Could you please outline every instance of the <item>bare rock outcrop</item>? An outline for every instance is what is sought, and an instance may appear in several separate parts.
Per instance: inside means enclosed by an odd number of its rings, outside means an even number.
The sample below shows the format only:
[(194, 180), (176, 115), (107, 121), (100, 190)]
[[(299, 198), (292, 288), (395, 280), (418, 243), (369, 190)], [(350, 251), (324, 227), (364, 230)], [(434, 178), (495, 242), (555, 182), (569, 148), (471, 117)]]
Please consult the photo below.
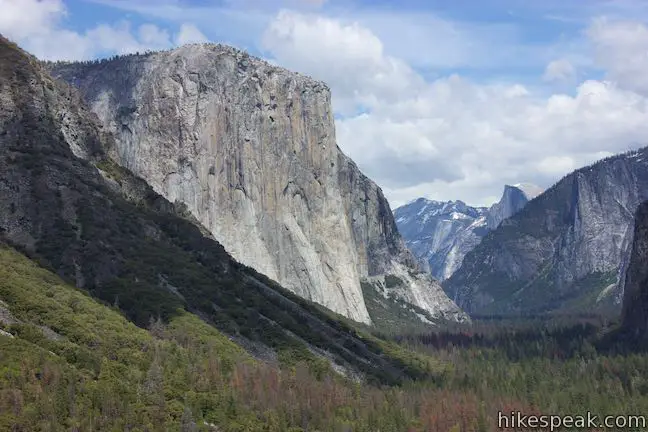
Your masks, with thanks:
[(610, 157), (572, 172), (486, 235), (479, 245), (466, 256), (460, 269), (444, 283), (444, 289), (466, 310), (474, 314), (505, 313), (542, 313), (555, 310), (589, 312), (596, 310), (618, 312), (626, 267), (625, 261), (631, 244), (635, 210), (648, 196), (648, 147)]
[(633, 241), (627, 269), (625, 273), (623, 305), (622, 315), (624, 328), (638, 339), (646, 340), (648, 332), (648, 201), (641, 204), (636, 212)]
[[(321, 82), (274, 66), (227, 46), (209, 44), (185, 46), (171, 51), (123, 57), (103, 62), (49, 65), (54, 74), (77, 86), (107, 129), (117, 138), (111, 154), (116, 161), (147, 181), (155, 190), (169, 200), (185, 203), (188, 209), (237, 260), (256, 269), (296, 293), (357, 321), (371, 323), (359, 282), (364, 278), (387, 274), (403, 265), (418, 271), (417, 266), (398, 233), (388, 204), (379, 188), (362, 174), (337, 146), (329, 88)], [(439, 294), (437, 304), (425, 306), (432, 315), (461, 312), (430, 277), (425, 289)]]

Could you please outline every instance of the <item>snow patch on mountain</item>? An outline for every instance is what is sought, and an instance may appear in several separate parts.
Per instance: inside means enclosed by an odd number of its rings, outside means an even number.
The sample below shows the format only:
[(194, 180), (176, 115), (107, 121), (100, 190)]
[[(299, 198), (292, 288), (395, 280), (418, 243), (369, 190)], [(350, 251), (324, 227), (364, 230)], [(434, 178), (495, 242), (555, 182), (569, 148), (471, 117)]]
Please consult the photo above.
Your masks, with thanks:
[(421, 262), (428, 264), (433, 276), (440, 280), (446, 280), (461, 266), (464, 256), (474, 248), (488, 231), (497, 227), (503, 221), (519, 211), (532, 199), (542, 193), (541, 187), (528, 183), (521, 183), (514, 185), (506, 185), (501, 200), (490, 207), (472, 207), (461, 201), (438, 201), (421, 198), (411, 201), (407, 204), (396, 209), (394, 213), (398, 228), (410, 249)]

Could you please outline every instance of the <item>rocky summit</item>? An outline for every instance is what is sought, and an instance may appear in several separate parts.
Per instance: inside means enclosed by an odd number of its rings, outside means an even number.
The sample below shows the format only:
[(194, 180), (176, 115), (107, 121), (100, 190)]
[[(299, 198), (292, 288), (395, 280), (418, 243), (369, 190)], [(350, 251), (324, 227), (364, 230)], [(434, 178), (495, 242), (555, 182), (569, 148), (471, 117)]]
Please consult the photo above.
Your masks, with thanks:
[(439, 284), (421, 270), (399, 234), (389, 206), (379, 187), (360, 172), (354, 163), (341, 152), (336, 143), (330, 91), (325, 84), (271, 65), (228, 46), (197, 43), (166, 52), (132, 55), (99, 62), (49, 64), (52, 74), (77, 86), (106, 129), (115, 136), (115, 146), (108, 151), (116, 162), (145, 180), (157, 192), (170, 201), (184, 203), (192, 215), (239, 261), (274, 279), (292, 291), (356, 321), (371, 323), (361, 281), (385, 287), (384, 278), (394, 273), (403, 282), (384, 295), (411, 302), (432, 317), (463, 320), (465, 316), (443, 292)]
[(467, 310), (474, 314), (493, 313), (547, 312), (555, 310), (589, 312), (596, 311), (618, 311), (623, 293), (623, 281), (632, 239), (634, 213), (640, 203), (648, 198), (648, 147), (639, 150), (608, 158), (573, 172), (526, 205), (523, 210), (502, 222), (498, 228), (490, 232), (473, 251), (467, 254), (460, 269), (444, 283), (444, 288)]
[(498, 227), (504, 220), (509, 218), (525, 207), (528, 202), (542, 193), (542, 189), (535, 185), (528, 183), (521, 183), (514, 185), (505, 185), (503, 193), (500, 201), (492, 205), (488, 210), (486, 214), (486, 220), (488, 228), (492, 230)]
[(420, 198), (396, 209), (394, 213), (398, 228), (410, 249), (423, 265), (428, 266), (433, 276), (441, 281), (449, 278), (461, 265), (465, 255), (475, 247), (489, 230), (497, 228), (503, 220), (518, 212), (532, 199), (541, 193), (541, 188), (530, 184), (519, 184), (514, 186), (506, 185), (501, 200), (490, 207), (472, 207), (459, 200), (442, 202)]

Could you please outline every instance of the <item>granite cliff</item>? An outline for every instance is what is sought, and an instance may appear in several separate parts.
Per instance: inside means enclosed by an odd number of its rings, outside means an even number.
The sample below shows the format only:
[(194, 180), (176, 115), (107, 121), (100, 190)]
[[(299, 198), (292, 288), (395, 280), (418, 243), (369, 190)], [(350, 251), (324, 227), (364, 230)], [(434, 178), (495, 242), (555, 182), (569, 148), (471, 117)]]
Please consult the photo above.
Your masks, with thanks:
[(639, 204), (648, 198), (648, 148), (608, 158), (570, 174), (525, 206), (520, 212), (502, 222), (498, 228), (487, 234), (478, 246), (465, 257), (461, 268), (444, 283), (444, 288), (464, 308), (474, 314), (495, 313), (544, 312), (559, 309), (586, 312), (601, 310), (618, 311), (622, 288), (618, 282), (624, 258), (628, 253), (632, 238), (634, 212)]
[(497, 227), (504, 220), (521, 210), (527, 203), (541, 192), (539, 187), (528, 184), (506, 185), (500, 201), (489, 207), (472, 207), (459, 200), (442, 202), (420, 198), (396, 209), (394, 214), (398, 228), (408, 247), (419, 260), (430, 269), (433, 276), (441, 281), (448, 278), (461, 266), (464, 256), (477, 245), (488, 231)]
[(645, 342), (648, 331), (648, 202), (643, 202), (639, 207), (636, 213), (635, 218), (633, 241), (627, 269), (624, 276), (625, 288), (623, 299), (622, 318), (623, 326), (630, 334), (634, 340), (640, 340)]
[(494, 204), (488, 209), (486, 218), (487, 226), (490, 230), (495, 229), (505, 220), (509, 218), (524, 208), (528, 202), (542, 193), (542, 189), (537, 186), (527, 183), (522, 183), (514, 185), (505, 185), (503, 193), (500, 201)]
[(420, 198), (396, 209), (394, 213), (398, 227), (408, 247), (412, 252), (423, 264), (428, 266), (433, 276), (439, 280), (444, 280), (451, 276), (461, 264), (465, 254), (476, 246), (488, 229), (486, 225), (487, 207), (471, 207), (461, 201), (452, 201), (442, 202)]
[(373, 280), (399, 273), (404, 284), (388, 294), (413, 302), (433, 317), (463, 320), (464, 316), (433, 279), (421, 271), (399, 235), (388, 204), (379, 188), (363, 175), (336, 145), (330, 92), (325, 84), (274, 66), (227, 46), (209, 44), (185, 46), (171, 51), (128, 56), (102, 62), (49, 65), (53, 74), (78, 87), (104, 126), (117, 139), (109, 152), (113, 160), (142, 178), (170, 202), (183, 202), (194, 217), (239, 261), (258, 270), (304, 298), (312, 300), (359, 322), (372, 322), (364, 300), (361, 280)]
[[(297, 358), (316, 365), (322, 361), (351, 377), (393, 383), (421, 377), (403, 361), (384, 352), (373, 338), (359, 336), (355, 329), (321, 308), (285, 289), (263, 275), (233, 259), (186, 210), (184, 205), (171, 203), (153, 191), (148, 184), (113, 162), (103, 150), (114, 146), (112, 135), (105, 131), (74, 88), (49, 76), (37, 60), (0, 35), (0, 252), (0, 267), (12, 273), (12, 263), (5, 260), (17, 255), (16, 249), (46, 269), (56, 273), (67, 283), (115, 308), (138, 326), (150, 326), (151, 320), (167, 322), (191, 312), (208, 324), (220, 330), (258, 359), (275, 363)], [(61, 288), (62, 279), (46, 276), (43, 284), (54, 288), (46, 294), (51, 302), (107, 324), (112, 322), (103, 315), (89, 315), (84, 302), (63, 300), (68, 297), (54, 297), (53, 292)], [(54, 316), (47, 307), (42, 305), (26, 314), (40, 323), (41, 316), (56, 320), (57, 326), (50, 333), (65, 338), (67, 331), (76, 326), (69, 317)], [(66, 346), (60, 357), (87, 365), (92, 364), (83, 353)], [(0, 319), (7, 316), (5, 305), (17, 301), (12, 290), (0, 290)], [(48, 273), (31, 264), (32, 273), (19, 274), (20, 278), (30, 282)], [(81, 323), (89, 331), (83, 342), (97, 348), (93, 324)], [(131, 347), (139, 358), (150, 348), (138, 345)], [(40, 289), (38, 283), (23, 285), (20, 289)], [(122, 350), (110, 352), (111, 359), (122, 357)], [(13, 342), (24, 348), (22, 334)], [(36, 333), (32, 340), (41, 341)]]

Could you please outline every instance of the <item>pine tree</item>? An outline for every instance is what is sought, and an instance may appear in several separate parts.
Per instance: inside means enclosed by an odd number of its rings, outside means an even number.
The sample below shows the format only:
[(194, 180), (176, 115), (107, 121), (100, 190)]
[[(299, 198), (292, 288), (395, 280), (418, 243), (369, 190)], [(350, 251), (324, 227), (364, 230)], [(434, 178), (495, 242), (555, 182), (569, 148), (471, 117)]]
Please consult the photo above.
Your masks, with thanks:
[(198, 428), (194, 420), (193, 421), (193, 416), (190, 408), (185, 405), (185, 406), (181, 420), (181, 427), (180, 432), (197, 432)]

